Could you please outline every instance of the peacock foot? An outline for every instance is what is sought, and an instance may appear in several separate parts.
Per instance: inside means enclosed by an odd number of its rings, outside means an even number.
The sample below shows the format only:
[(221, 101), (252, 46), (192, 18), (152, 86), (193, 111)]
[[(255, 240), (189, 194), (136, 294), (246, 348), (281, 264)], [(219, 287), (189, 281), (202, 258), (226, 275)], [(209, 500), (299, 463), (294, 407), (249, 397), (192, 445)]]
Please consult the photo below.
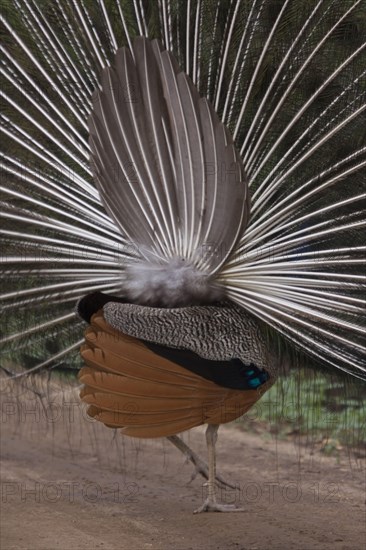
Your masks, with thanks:
[[(190, 481), (187, 483), (189, 484), (198, 476), (196, 475), (201, 475), (204, 479), (209, 480), (209, 472), (208, 465), (196, 455), (194, 464), (195, 468), (193, 472)], [(215, 477), (215, 480), (218, 485), (223, 488), (234, 489), (236, 488), (236, 486), (226, 481), (221, 475), (217, 474)]]
[(247, 511), (243, 508), (239, 508), (235, 506), (237, 505), (231, 504), (219, 504), (214, 500), (207, 498), (203, 504), (193, 512), (195, 514), (203, 512), (243, 512)]
[[(187, 460), (191, 461), (194, 466), (194, 470), (192, 474), (191, 478), (188, 484), (192, 482), (198, 475), (202, 475), (207, 481), (209, 478), (209, 468), (208, 464), (201, 459), (198, 454), (193, 451), (177, 434), (172, 436), (168, 436), (167, 439), (169, 441), (185, 455)], [(215, 475), (215, 481), (221, 488), (236, 489), (236, 485), (232, 484), (228, 482), (220, 475)]]

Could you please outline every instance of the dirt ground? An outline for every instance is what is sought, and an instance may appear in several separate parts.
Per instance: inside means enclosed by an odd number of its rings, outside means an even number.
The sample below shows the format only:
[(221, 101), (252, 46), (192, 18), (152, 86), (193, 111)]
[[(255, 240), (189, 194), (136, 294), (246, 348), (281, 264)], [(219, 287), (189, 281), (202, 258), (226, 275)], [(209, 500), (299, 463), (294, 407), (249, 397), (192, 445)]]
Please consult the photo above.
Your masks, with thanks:
[[(61, 399), (29, 400), (26, 392), (16, 398), (12, 392), (4, 391), (2, 397), (1, 448), (1, 550), (80, 550), (148, 549), (157, 550), (221, 549), (252, 550), (358, 550), (365, 546), (365, 472), (362, 460), (354, 460), (344, 453), (337, 457), (328, 457), (290, 441), (279, 441), (268, 435), (243, 432), (237, 424), (220, 428), (217, 459), (219, 472), (238, 487), (234, 490), (219, 491), (221, 501), (239, 504), (246, 512), (229, 514), (214, 513), (193, 515), (192, 511), (201, 504), (206, 492), (202, 478), (198, 477), (188, 484), (194, 468), (167, 440), (141, 441), (123, 437), (87, 419), (74, 390), (63, 395)], [(197, 428), (184, 436), (185, 441), (205, 459), (206, 453), (203, 428)]]

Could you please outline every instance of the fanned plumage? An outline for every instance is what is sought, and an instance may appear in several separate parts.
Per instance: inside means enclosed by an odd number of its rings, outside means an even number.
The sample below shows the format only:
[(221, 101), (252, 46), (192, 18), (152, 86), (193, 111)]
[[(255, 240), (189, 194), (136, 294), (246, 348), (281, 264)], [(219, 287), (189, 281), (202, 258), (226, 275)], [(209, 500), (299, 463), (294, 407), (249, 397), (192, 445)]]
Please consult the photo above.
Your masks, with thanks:
[[(3, 365), (13, 373), (36, 372), (42, 368), (77, 366), (82, 325), (73, 313), (74, 301), (94, 289), (121, 295), (127, 266), (136, 265), (136, 260), (157, 261), (158, 267), (183, 256), (225, 290), (227, 296), (266, 323), (317, 366), (365, 378), (364, 278), (365, 174), (365, 4), (363, 0), (311, 0), (212, 2), (208, 0), (149, 2), (93, 2), (12, 0), (4, 5), (2, 24), (2, 63), (4, 106), (1, 117), (3, 130), (2, 239), (2, 323)], [(249, 193), (243, 195), (246, 204), (234, 205), (234, 194), (227, 193), (214, 167), (218, 166), (218, 154), (226, 166), (234, 161), (241, 180), (249, 184), (251, 199), (249, 224), (244, 228), (248, 217)], [(92, 153), (99, 183), (96, 190), (89, 162), (88, 120), (92, 111)], [(117, 101), (113, 94), (122, 92), (127, 101)], [(149, 47), (146, 38), (160, 40)], [(123, 180), (123, 199), (118, 189)]]
[[(203, 288), (196, 298), (198, 302), (204, 300), (207, 276), (212, 276), (224, 262), (247, 223), (249, 211), (249, 196), (241, 161), (228, 133), (205, 98), (201, 98), (190, 80), (179, 68), (169, 52), (161, 50), (157, 41), (150, 42), (141, 37), (134, 40), (132, 53), (126, 49), (118, 50), (115, 60), (116, 69), (106, 68), (102, 77), (102, 92), (93, 95), (93, 111), (90, 121), (90, 141), (95, 174), (101, 198), (122, 232), (136, 249), (137, 264), (123, 286), (123, 293), (133, 301), (171, 306), (189, 304), (191, 299), (190, 287), (194, 286), (191, 269)], [(156, 284), (150, 291), (150, 277), (143, 277), (146, 269), (162, 278), (157, 296)], [(177, 283), (162, 303), (164, 290), (172, 276)], [(138, 264), (143, 259), (146, 263), (140, 273)], [(190, 281), (180, 282), (180, 273)]]

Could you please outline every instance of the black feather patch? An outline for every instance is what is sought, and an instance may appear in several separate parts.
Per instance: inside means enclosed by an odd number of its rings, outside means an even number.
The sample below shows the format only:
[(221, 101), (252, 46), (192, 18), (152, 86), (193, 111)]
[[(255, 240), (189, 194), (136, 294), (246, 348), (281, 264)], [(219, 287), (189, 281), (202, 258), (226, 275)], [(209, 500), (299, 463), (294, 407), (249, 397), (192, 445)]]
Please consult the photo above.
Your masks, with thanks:
[(90, 323), (92, 315), (101, 309), (107, 303), (111, 301), (121, 303), (127, 303), (127, 300), (113, 295), (109, 295), (101, 292), (93, 292), (83, 297), (77, 302), (76, 306), (76, 310), (78, 314), (82, 319), (88, 323)]
[(215, 361), (202, 358), (198, 355), (192, 352), (185, 350), (174, 349), (144, 341), (145, 346), (155, 353), (204, 378), (213, 382), (219, 386), (237, 390), (252, 390), (258, 388), (268, 381), (270, 377), (267, 371), (260, 369), (252, 363), (250, 365), (246, 365), (238, 359), (233, 359), (229, 361)]

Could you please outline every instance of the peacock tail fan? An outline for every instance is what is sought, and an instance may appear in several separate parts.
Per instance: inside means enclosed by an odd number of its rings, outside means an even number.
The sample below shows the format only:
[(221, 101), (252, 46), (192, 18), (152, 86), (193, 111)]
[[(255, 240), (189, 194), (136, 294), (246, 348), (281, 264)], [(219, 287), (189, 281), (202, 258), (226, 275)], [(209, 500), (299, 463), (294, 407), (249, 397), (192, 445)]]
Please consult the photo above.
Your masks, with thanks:
[[(128, 243), (136, 247), (136, 258), (133, 264), (126, 262), (126, 274), (121, 291), (128, 301), (141, 304), (174, 307), (218, 301), (223, 293), (213, 281), (214, 275), (222, 268), (247, 224), (250, 210), (248, 187), (241, 160), (229, 134), (206, 98), (201, 98), (191, 81), (179, 68), (173, 56), (167, 50), (162, 50), (158, 42), (139, 37), (134, 40), (131, 52), (126, 48), (119, 49), (114, 59), (114, 68), (104, 69), (101, 81), (102, 91), (94, 93), (92, 114), (90, 118), (90, 141), (93, 169), (98, 189), (103, 203)], [(225, 248), (226, 252), (218, 255), (217, 250)]]
[[(3, 3), (1, 61), (3, 78), (1, 219), (2, 370), (6, 382), (18, 381), (21, 388), (44, 386), (57, 392), (80, 366), (79, 352), (84, 326), (74, 311), (76, 300), (94, 290), (121, 296), (126, 288), (135, 299), (150, 303), (143, 282), (151, 279), (150, 265), (163, 288), (166, 267), (175, 273), (184, 267), (186, 288), (204, 282), (204, 299), (223, 293), (255, 316), (268, 334), (269, 347), (284, 366), (314, 368), (318, 376), (294, 374), (295, 387), (327, 397), (323, 373), (336, 377), (344, 399), (347, 386), (354, 412), (347, 417), (348, 425), (361, 416), (366, 379), (364, 312), (365, 147), (366, 65), (364, 28), (366, 15), (364, 0), (268, 0), (234, 1), (188, 0), (130, 1), (12, 0)], [(48, 382), (48, 372), (59, 372), (57, 379)], [(277, 387), (290, 388), (288, 375)], [(133, 286), (137, 268), (140, 286)], [(43, 375), (35, 383), (29, 375)], [(177, 121), (186, 129), (178, 133)]]

